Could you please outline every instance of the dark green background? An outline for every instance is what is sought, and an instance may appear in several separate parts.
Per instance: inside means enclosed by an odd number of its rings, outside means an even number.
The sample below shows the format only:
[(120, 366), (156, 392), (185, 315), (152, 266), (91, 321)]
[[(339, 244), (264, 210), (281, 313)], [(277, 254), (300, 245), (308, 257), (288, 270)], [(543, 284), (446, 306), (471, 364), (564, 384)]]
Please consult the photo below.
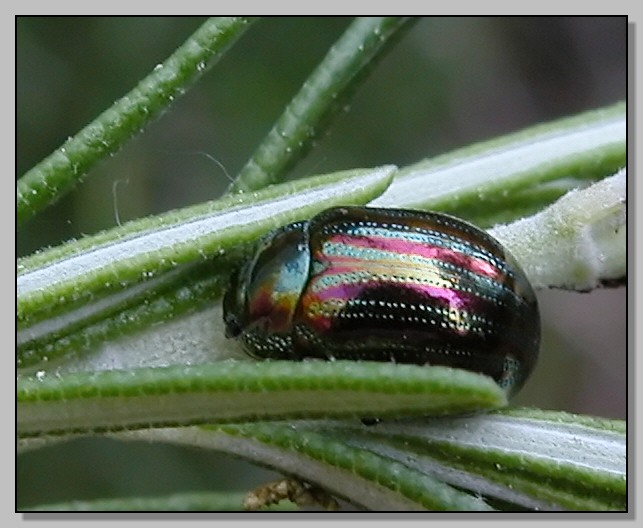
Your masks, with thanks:
[[(313, 152), (295, 169), (292, 177), (388, 163), (401, 165), (540, 122), (606, 105), (626, 98), (627, 68), (625, 17), (440, 17), (421, 20), (379, 65)], [(17, 231), (17, 255), (116, 225), (116, 208), (121, 222), (218, 197), (229, 181), (213, 157), (235, 176), (310, 72), (351, 21), (342, 17), (272, 17), (257, 22), (214, 68), (166, 113), (116, 155), (98, 166), (83, 185)], [(185, 17), (17, 17), (17, 178), (124, 94), (172, 52), (205, 19)], [(81, 440), (19, 456), (17, 468), (18, 507), (47, 502), (98, 497), (165, 494), (173, 491), (243, 489), (262, 482), (263, 472), (214, 453), (156, 445), (122, 444), (105, 440)], [(515, 403), (621, 418), (626, 416), (625, 289), (580, 295), (566, 292), (539, 293), (545, 327), (541, 359), (534, 376)]]

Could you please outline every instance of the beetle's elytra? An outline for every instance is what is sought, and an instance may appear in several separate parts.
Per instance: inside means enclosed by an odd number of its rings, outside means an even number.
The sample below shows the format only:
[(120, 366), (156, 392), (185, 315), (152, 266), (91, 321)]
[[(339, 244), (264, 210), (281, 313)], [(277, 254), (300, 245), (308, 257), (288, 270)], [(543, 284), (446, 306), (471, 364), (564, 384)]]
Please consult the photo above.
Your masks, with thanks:
[(366, 360), (449, 366), (487, 374), (511, 395), (519, 390), (534, 367), (539, 352), (540, 322), (537, 301), (531, 286), (517, 262), (494, 238), (472, 225), (447, 215), (417, 211), (360, 207), (338, 207), (324, 211), (308, 221), (291, 224), (276, 230), (260, 241), (253, 254), (236, 274), (224, 299), (224, 315), (227, 337), (239, 337), (252, 357), (301, 360), (306, 358)]

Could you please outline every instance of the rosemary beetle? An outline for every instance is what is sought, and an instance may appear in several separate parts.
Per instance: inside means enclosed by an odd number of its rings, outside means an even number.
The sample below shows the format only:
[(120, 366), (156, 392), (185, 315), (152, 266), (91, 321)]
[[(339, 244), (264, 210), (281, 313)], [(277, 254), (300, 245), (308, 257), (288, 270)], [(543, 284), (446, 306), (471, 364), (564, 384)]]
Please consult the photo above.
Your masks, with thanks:
[(520, 389), (530, 374), (538, 357), (540, 337), (540, 320), (536, 296), (524, 273), (514, 258), (497, 241), (484, 231), (464, 221), (442, 213), (363, 207), (335, 207), (322, 212), (308, 221), (293, 223), (277, 229), (258, 242), (252, 254), (233, 277), (224, 299), (224, 319), (227, 337), (240, 339), (250, 355), (257, 358), (302, 360), (307, 358), (385, 361), (423, 365), (439, 365), (468, 370), (490, 376), (511, 396)]

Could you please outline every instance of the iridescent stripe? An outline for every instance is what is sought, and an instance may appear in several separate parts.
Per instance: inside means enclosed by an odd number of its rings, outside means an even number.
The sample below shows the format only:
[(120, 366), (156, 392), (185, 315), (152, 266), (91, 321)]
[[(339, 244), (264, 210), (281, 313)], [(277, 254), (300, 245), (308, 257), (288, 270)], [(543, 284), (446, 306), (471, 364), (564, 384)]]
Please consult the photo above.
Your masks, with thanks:
[[(376, 224), (372, 222), (348, 222), (333, 224), (325, 227), (324, 232), (329, 235), (338, 234), (353, 237), (379, 238), (391, 240), (399, 240), (415, 242), (429, 246), (451, 249), (470, 256), (481, 259), (498, 268), (505, 274), (511, 274), (511, 270), (505, 264), (504, 260), (474, 239), (470, 240), (463, 237), (441, 232), (437, 230), (426, 229), (415, 226), (407, 226), (400, 224)], [(464, 230), (467, 235), (477, 236), (472, 230)], [(441, 222), (435, 222), (454, 228), (452, 224)]]
[[(442, 300), (449, 306), (455, 309), (461, 309), (472, 304), (473, 300), (478, 298), (474, 294), (464, 293), (460, 291), (456, 291), (450, 287), (439, 287), (427, 284), (412, 283), (405, 281), (400, 281), (399, 285), (407, 289), (411, 290), (428, 299)], [(370, 287), (368, 283), (352, 284), (343, 283), (345, 284), (316, 291), (310, 295), (320, 302), (325, 303), (336, 299), (341, 300), (356, 298)], [(383, 281), (378, 279), (371, 281), (373, 285), (379, 287), (390, 281)]]
[[(490, 263), (488, 258), (481, 258), (469, 251), (456, 250), (453, 246), (431, 245), (422, 240), (413, 241), (400, 237), (393, 237), (381, 235), (373, 235), (366, 237), (357, 237), (348, 235), (338, 234), (329, 238), (324, 244), (322, 252), (330, 255), (334, 245), (367, 250), (381, 250), (382, 257), (400, 262), (400, 257), (410, 257), (414, 258), (421, 257), (430, 261), (439, 261), (446, 262), (485, 276), (495, 279), (505, 275), (503, 265), (499, 263), (498, 259), (493, 259)], [(360, 258), (369, 253), (360, 252)]]
[[(301, 308), (310, 324), (321, 332), (329, 329), (340, 311), (345, 315), (351, 309), (359, 311), (360, 317), (368, 319), (381, 317), (385, 311), (388, 320), (406, 321), (417, 325), (432, 323), (465, 334), (475, 333), (488, 335), (494, 333), (491, 324), (483, 315), (486, 311), (477, 292), (462, 292), (449, 283), (444, 287), (401, 279), (396, 281), (382, 280), (382, 276), (371, 276), (371, 281), (354, 273), (343, 275), (328, 275), (324, 277), (315, 277), (301, 300)], [(364, 299), (363, 295), (371, 288), (375, 290), (385, 285), (395, 285), (415, 295), (416, 302), (384, 301)], [(492, 297), (488, 297), (482, 301), (487, 305), (492, 304), (499, 308), (505, 304)], [(401, 291), (398, 299), (402, 298)]]
[(417, 279), (427, 276), (428, 270), (435, 270), (447, 279), (453, 279), (452, 282), (460, 282), (462, 276), (480, 286), (486, 285), (486, 289), (507, 294), (519, 301), (518, 297), (505, 276), (497, 280), (484, 274), (476, 273), (475, 269), (459, 266), (440, 258), (427, 258), (411, 253), (403, 253), (402, 259), (400, 253), (368, 247), (357, 247), (352, 243), (342, 242), (338, 243), (324, 242), (321, 252), (315, 251), (313, 257), (320, 265), (314, 265), (314, 272), (319, 273), (323, 270), (352, 270), (366, 268), (370, 271), (382, 266), (388, 275), (393, 276), (399, 274), (406, 276), (411, 276), (410, 271), (414, 271), (413, 276)]

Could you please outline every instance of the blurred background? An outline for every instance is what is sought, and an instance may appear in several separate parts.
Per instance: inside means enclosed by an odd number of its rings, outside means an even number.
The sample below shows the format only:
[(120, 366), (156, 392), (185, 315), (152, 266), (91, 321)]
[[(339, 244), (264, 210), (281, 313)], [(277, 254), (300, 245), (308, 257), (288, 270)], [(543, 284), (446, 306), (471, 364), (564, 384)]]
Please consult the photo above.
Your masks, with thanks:
[[(544, 121), (615, 103), (627, 97), (627, 18), (621, 17), (439, 17), (421, 19), (380, 63), (311, 154), (293, 170), (293, 177), (389, 163), (404, 165)], [(214, 67), (164, 115), (117, 154), (98, 166), (81, 186), (17, 231), (18, 257), (71, 238), (110, 228), (121, 222), (219, 197), (229, 182), (219, 163), (234, 177), (301, 85), (352, 20), (344, 17), (271, 17), (255, 23)], [(181, 44), (206, 19), (198, 17), (18, 17), (16, 73), (17, 178), (131, 89)], [(275, 475), (217, 453), (167, 446), (116, 442), (102, 439), (83, 439), (19, 456), (17, 466), (17, 508), (48, 502), (133, 495), (150, 496), (175, 492), (226, 489), (246, 490)], [(627, 411), (626, 287), (583, 294), (558, 291), (538, 292), (544, 328), (540, 365), (514, 404), (625, 419)]]

